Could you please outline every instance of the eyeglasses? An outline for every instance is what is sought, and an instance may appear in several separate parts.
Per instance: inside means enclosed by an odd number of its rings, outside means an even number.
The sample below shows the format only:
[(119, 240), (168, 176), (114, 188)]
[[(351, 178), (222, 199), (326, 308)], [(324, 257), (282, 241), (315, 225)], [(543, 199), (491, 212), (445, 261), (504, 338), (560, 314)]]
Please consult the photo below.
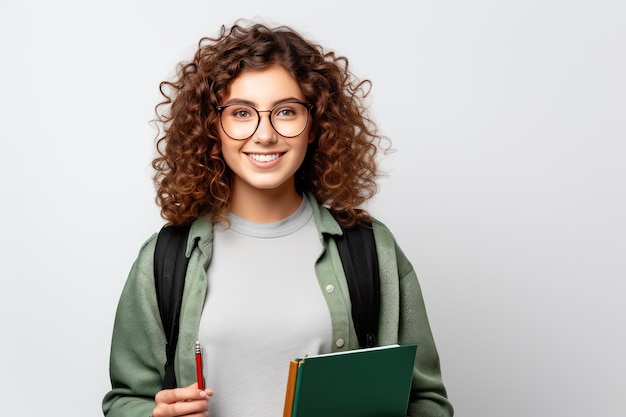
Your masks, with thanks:
[(306, 129), (312, 104), (298, 101), (287, 101), (276, 104), (269, 110), (258, 110), (251, 105), (234, 103), (215, 107), (219, 113), (221, 127), (226, 135), (235, 140), (244, 140), (250, 138), (256, 131), (260, 124), (260, 113), (270, 113), (269, 118), (270, 123), (274, 130), (280, 135), (287, 138), (292, 138), (298, 136)]

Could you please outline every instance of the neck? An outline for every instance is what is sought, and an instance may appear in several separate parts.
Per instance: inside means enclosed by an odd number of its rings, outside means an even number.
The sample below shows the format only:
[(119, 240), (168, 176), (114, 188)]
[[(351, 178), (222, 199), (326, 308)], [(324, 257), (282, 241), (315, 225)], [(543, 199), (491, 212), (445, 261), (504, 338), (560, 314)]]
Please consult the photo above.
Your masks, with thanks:
[(239, 182), (234, 183), (230, 211), (231, 213), (248, 221), (258, 223), (273, 223), (284, 219), (290, 216), (300, 207), (303, 197), (295, 190), (295, 184), (287, 184), (283, 187), (276, 189), (267, 190), (254, 188)]

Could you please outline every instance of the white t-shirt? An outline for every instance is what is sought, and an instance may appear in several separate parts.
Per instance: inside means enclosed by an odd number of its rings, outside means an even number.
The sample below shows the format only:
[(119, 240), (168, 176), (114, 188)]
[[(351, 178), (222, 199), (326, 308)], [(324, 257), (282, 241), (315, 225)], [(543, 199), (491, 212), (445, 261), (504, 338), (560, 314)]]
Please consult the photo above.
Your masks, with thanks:
[(214, 251), (208, 270), (208, 293), (200, 323), (199, 340), (203, 348), (206, 387), (215, 390), (209, 406), (212, 417), (274, 417), (282, 415), (289, 360), (308, 354), (328, 353), (331, 349), (332, 334), (330, 314), (315, 274), (314, 265), (323, 250), (308, 201), (305, 197), (301, 206), (293, 215), (277, 223), (255, 224), (232, 215), (230, 229), (218, 224), (214, 229)]

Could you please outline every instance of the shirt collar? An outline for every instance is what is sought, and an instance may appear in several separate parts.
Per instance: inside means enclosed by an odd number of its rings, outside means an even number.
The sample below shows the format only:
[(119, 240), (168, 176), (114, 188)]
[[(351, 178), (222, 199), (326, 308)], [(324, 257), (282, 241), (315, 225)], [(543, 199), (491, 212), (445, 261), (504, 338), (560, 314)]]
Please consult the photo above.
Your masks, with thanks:
[[(213, 239), (213, 226), (211, 216), (206, 215), (199, 218), (192, 223), (187, 244), (186, 255), (190, 256), (197, 239), (199, 249), (204, 253), (210, 251)], [(304, 197), (308, 199), (313, 211), (313, 215), (316, 226), (322, 242), (324, 241), (324, 235), (343, 235), (342, 229), (328, 209), (322, 206), (311, 192), (307, 192)]]

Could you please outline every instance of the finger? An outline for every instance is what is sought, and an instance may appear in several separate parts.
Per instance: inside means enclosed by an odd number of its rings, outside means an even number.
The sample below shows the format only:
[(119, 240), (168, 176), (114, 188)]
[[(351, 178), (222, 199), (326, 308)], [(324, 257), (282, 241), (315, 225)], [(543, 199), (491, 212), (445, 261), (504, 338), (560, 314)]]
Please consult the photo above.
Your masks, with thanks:
[(194, 401), (177, 402), (173, 404), (170, 404), (168, 408), (170, 409), (173, 416), (186, 416), (205, 415), (208, 410), (208, 400), (196, 400)]
[(187, 387), (185, 388), (179, 388), (164, 390), (158, 392), (155, 397), (155, 401), (157, 404), (161, 403), (170, 404), (183, 401), (203, 400), (207, 400), (210, 394), (205, 390), (201, 390), (194, 388)]
[(184, 401), (172, 403), (157, 403), (152, 413), (152, 417), (172, 417), (183, 416), (187, 417), (204, 416), (208, 416), (208, 399), (203, 400), (198, 400)]
[[(207, 394), (209, 397), (213, 395), (213, 390), (209, 388), (205, 388), (204, 390)], [(194, 382), (194, 383), (186, 387), (187, 388), (192, 388), (190, 389), (196, 388), (197, 390), (198, 386), (197, 382)]]

